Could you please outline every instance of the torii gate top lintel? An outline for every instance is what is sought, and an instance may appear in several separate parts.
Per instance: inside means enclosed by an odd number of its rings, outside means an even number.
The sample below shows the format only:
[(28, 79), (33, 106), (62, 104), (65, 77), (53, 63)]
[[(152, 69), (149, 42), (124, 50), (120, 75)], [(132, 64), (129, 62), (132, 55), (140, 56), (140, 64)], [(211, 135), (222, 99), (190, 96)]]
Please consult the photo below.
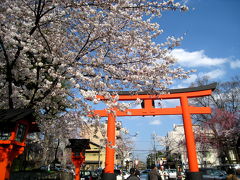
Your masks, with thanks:
[[(194, 92), (198, 91), (211, 90), (213, 91), (216, 87), (217, 83), (211, 83), (211, 84), (195, 87), (184, 88), (176, 89), (170, 89), (165, 92), (169, 92), (169, 94), (180, 93)], [(152, 94), (148, 94), (150, 93), (145, 91), (140, 92), (128, 91), (122, 91), (117, 94), (122, 95), (130, 95), (134, 94), (143, 95), (147, 95), (145, 94), (154, 95)]]
[[(143, 91), (138, 92), (134, 91), (128, 91), (110, 92), (110, 94), (116, 93), (119, 95), (119, 99), (117, 100), (122, 101), (135, 100), (138, 98), (142, 100), (149, 99), (153, 100), (160, 99), (172, 99), (179, 98), (182, 96), (186, 96), (190, 98), (210, 95), (215, 89), (217, 85), (217, 83), (212, 83), (212, 84), (195, 87), (185, 88), (178, 89), (174, 89), (166, 90), (166, 94), (160, 94), (154, 93)], [(108, 100), (103, 96), (97, 95), (97, 97), (101, 100)]]
[[(134, 95), (130, 92), (125, 91), (123, 92), (119, 92), (119, 101), (133, 101), (137, 99), (141, 99), (144, 106), (140, 109), (128, 109), (125, 111), (121, 111), (116, 109), (116, 116), (146, 116), (151, 115), (149, 116), (158, 115), (180, 115), (183, 113), (182, 109), (183, 108), (178, 106), (173, 108), (155, 108), (153, 104), (153, 101), (159, 99), (181, 99), (182, 103), (184, 98), (186, 102), (188, 98), (200, 97), (205, 96), (211, 95), (212, 91), (216, 88), (216, 83), (215, 83), (204, 86), (200, 86), (198, 87), (179, 89), (175, 89), (169, 90), (169, 94), (159, 94), (161, 95), (150, 94), (146, 92), (141, 92), (135, 95)], [(208, 107), (193, 107), (188, 105), (188, 102), (187, 105), (188, 109), (191, 115), (192, 114), (207, 114), (211, 113), (211, 109)], [(94, 114), (98, 115), (102, 117), (107, 117), (109, 113), (108, 113), (106, 109), (102, 110), (94, 110)], [(99, 99), (104, 101), (107, 100), (104, 96), (97, 96)]]

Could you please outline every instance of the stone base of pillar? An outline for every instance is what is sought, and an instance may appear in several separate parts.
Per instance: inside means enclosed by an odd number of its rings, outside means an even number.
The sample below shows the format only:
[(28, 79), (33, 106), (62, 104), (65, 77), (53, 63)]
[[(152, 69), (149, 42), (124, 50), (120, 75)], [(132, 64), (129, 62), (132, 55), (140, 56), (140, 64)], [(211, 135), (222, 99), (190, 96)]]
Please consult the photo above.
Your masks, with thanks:
[(116, 180), (116, 175), (113, 173), (104, 173), (103, 176), (103, 180)]
[(202, 180), (202, 173), (200, 172), (187, 172), (186, 175), (186, 180)]

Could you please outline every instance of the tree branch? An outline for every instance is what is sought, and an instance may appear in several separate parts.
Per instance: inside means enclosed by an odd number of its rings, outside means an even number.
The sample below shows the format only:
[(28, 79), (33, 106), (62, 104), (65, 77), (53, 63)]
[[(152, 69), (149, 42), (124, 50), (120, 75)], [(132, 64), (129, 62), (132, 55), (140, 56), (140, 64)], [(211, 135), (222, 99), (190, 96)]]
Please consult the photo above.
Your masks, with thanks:
[(43, 33), (42, 33), (40, 28), (38, 24), (37, 27), (42, 37), (46, 43), (47, 47), (48, 50), (51, 55), (52, 53), (52, 52), (49, 44)]
[(13, 109), (14, 105), (13, 107), (13, 101), (11, 97), (13, 93), (12, 83), (13, 79), (12, 80), (11, 66), (9, 58), (7, 54), (7, 52), (5, 48), (4, 44), (2, 40), (2, 38), (0, 35), (0, 43), (2, 50), (3, 48), (4, 55), (6, 62), (6, 70), (7, 68), (6, 75), (6, 80), (8, 83), (8, 101), (9, 109)]

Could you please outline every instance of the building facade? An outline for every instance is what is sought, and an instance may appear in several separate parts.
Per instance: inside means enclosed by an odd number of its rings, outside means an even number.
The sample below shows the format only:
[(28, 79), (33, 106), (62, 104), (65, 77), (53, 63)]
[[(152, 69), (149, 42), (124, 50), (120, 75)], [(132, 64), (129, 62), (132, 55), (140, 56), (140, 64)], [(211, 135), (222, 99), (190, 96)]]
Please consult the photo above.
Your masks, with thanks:
[[(106, 146), (105, 144), (107, 136), (106, 131), (107, 133), (107, 125), (106, 121), (105, 123), (99, 124), (99, 126), (88, 126), (88, 131), (84, 132), (85, 133), (80, 135), (87, 139), (90, 139), (90, 148), (92, 149), (86, 150), (85, 157), (86, 157), (85, 160), (84, 169), (95, 170), (99, 168), (103, 169), (105, 166), (106, 151), (105, 150)], [(121, 138), (121, 135), (122, 123), (118, 121), (117, 123), (116, 121), (116, 139)], [(119, 157), (116, 150), (115, 153), (115, 165), (120, 164), (118, 157)]]
[[(180, 161), (183, 167), (184, 168), (188, 169), (188, 161), (186, 147), (184, 129), (183, 125), (177, 125), (173, 124), (173, 130), (169, 132), (168, 133), (166, 137), (166, 149), (167, 153), (173, 157), (177, 158), (176, 160)], [(201, 143), (201, 141), (196, 141), (196, 145), (197, 155), (199, 167), (208, 167), (215, 166), (219, 165), (220, 161), (219, 160), (217, 150), (211, 147), (205, 143)], [(210, 133), (203, 129), (201, 129), (201, 127), (197, 125), (193, 125), (193, 129), (194, 133), (201, 132), (206, 134), (210, 134)]]

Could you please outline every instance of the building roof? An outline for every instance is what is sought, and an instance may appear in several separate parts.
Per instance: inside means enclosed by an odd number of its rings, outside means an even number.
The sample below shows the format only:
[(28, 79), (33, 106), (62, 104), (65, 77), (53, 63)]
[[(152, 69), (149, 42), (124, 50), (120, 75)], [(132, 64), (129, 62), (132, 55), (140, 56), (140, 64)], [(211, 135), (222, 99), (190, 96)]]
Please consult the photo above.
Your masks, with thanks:
[(104, 147), (91, 141), (88, 143), (91, 144), (99, 148), (104, 148)]
[(70, 143), (71, 144), (67, 146), (67, 148), (78, 149), (90, 149), (89, 142), (91, 141), (88, 139), (69, 139)]
[(31, 109), (0, 109), (0, 123), (15, 123), (15, 122), (24, 118), (28, 118), (28, 120), (33, 121), (34, 121), (33, 114), (34, 111)]

